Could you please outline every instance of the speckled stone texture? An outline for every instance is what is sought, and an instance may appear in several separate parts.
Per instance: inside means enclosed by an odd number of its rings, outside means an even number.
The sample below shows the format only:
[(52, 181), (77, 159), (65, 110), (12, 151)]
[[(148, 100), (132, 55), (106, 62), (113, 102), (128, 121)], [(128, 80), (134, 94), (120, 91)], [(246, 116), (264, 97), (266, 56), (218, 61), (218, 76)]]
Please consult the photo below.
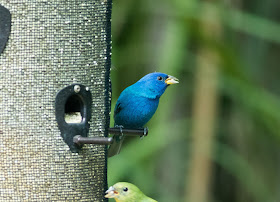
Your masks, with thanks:
[(12, 18), (11, 34), (4, 50), (0, 56), (0, 201), (106, 201), (104, 194), (107, 184), (106, 173), (107, 159), (105, 146), (91, 145), (85, 145), (80, 153), (72, 153), (61, 137), (55, 118), (54, 103), (57, 92), (63, 88), (74, 83), (78, 83), (87, 86), (92, 94), (92, 116), (90, 123), (89, 136), (107, 136), (107, 129), (109, 125), (110, 97), (110, 67), (111, 35), (110, 30), (111, 6), (112, 2), (105, 0), (0, 0), (0, 4), (10, 10)]

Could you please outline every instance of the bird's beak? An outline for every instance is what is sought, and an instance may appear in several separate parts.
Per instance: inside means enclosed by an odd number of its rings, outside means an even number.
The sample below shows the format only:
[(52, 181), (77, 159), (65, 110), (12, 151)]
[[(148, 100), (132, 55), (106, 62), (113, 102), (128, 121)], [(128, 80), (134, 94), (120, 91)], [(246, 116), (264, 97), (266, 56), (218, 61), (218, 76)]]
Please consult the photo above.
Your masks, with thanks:
[(108, 198), (115, 198), (118, 194), (119, 196), (119, 192), (115, 190), (116, 189), (112, 186), (110, 187), (109, 188), (105, 193), (106, 193), (105, 197)]
[(176, 78), (172, 76), (168, 75), (168, 77), (165, 81), (165, 82), (167, 85), (174, 84), (180, 83), (178, 82), (180, 81)]

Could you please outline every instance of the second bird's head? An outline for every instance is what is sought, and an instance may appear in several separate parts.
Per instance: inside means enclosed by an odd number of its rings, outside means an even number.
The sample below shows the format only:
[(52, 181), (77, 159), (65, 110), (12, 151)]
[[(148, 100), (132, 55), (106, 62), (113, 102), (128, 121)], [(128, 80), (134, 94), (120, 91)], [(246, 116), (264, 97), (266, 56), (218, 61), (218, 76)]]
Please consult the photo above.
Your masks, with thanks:
[(179, 80), (176, 78), (170, 75), (164, 74), (166, 73), (155, 72), (153, 73), (147, 74), (147, 75), (140, 79), (137, 83), (143, 90), (147, 90), (147, 92), (145, 93), (154, 94), (156, 95), (156, 97), (160, 97), (164, 92), (169, 85), (179, 83)]

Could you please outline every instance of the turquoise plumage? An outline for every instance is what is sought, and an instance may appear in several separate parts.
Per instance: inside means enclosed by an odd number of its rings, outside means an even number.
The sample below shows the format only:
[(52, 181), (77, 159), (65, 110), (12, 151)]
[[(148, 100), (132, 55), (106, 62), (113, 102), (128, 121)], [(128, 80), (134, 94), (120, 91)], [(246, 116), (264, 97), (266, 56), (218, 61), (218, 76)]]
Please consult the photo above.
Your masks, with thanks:
[(162, 73), (157, 72), (155, 73), (151, 73), (145, 76), (134, 84), (126, 88), (121, 94), (118, 99), (115, 107), (114, 114), (115, 125), (133, 129), (143, 128), (146, 123), (150, 120), (158, 108), (159, 100), (161, 96), (169, 85), (172, 84), (178, 83), (178, 79), (172, 76)]

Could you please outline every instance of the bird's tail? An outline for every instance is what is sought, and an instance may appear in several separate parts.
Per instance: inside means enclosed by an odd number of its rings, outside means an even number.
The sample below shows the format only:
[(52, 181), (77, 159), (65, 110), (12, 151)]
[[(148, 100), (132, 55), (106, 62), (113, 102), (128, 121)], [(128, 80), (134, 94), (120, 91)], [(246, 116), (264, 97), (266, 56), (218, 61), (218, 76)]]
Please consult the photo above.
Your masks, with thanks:
[(108, 150), (108, 157), (111, 157), (120, 153), (121, 147), (125, 137), (124, 135), (114, 135), (113, 138), (113, 142), (110, 146)]

